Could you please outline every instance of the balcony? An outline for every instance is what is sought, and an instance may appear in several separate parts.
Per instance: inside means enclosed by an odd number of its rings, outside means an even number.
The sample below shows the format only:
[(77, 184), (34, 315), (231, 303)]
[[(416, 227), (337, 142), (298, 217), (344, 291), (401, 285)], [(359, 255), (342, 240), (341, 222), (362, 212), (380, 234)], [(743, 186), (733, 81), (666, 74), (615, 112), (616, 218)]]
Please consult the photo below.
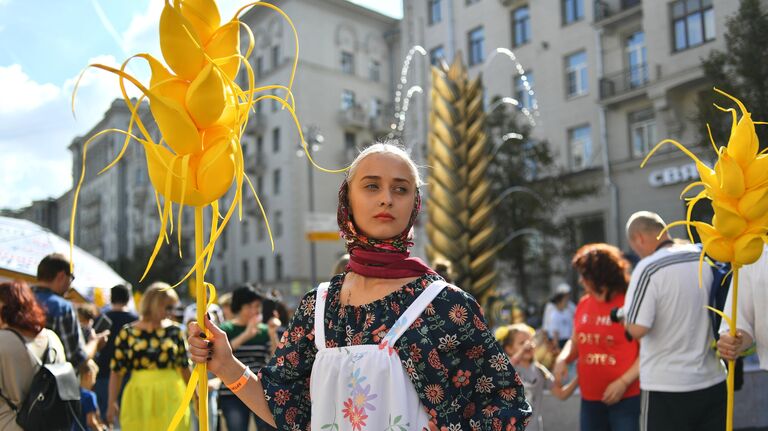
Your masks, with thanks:
[(369, 117), (366, 111), (362, 106), (356, 104), (352, 106), (340, 109), (338, 113), (338, 120), (342, 128), (354, 130), (354, 129), (361, 130), (369, 127)]
[(645, 87), (650, 83), (648, 65), (644, 64), (638, 66), (621, 71), (621, 72), (605, 76), (600, 79), (600, 101), (606, 103), (616, 103), (636, 96)]
[(394, 108), (393, 104), (388, 104), (383, 109), (379, 109), (378, 112), (372, 112), (369, 121), (370, 130), (376, 135), (386, 134), (392, 131), (391, 125), (394, 121)]
[(245, 172), (251, 179), (253, 182), (257, 176), (262, 175), (267, 171), (267, 164), (265, 160), (266, 156), (263, 154), (256, 154), (256, 157), (252, 158), (245, 158)]
[(252, 113), (249, 117), (247, 126), (246, 127), (245, 133), (258, 135), (263, 134), (266, 127), (266, 116), (262, 113)]
[(629, 19), (634, 16), (640, 14), (642, 10), (642, 0), (595, 0), (594, 5), (594, 23), (599, 27), (608, 28), (613, 27), (624, 21)]

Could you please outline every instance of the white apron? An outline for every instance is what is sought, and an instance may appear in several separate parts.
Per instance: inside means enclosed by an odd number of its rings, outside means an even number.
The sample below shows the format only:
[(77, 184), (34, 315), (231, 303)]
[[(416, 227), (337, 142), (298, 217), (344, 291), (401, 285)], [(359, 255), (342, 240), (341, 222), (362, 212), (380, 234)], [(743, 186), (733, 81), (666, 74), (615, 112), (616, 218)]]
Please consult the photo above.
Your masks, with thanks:
[(403, 313), (380, 343), (333, 348), (326, 348), (324, 319), (326, 298), (328, 293), (329, 283), (323, 283), (318, 287), (315, 311), (315, 342), (318, 350), (311, 374), (310, 390), (312, 406), (311, 427), (312, 431), (352, 431), (375, 430), (404, 431), (428, 429), (430, 417), (421, 403), (416, 391), (404, 369), (397, 353), (393, 348), (396, 342), (448, 283), (444, 281), (435, 281), (429, 285)]

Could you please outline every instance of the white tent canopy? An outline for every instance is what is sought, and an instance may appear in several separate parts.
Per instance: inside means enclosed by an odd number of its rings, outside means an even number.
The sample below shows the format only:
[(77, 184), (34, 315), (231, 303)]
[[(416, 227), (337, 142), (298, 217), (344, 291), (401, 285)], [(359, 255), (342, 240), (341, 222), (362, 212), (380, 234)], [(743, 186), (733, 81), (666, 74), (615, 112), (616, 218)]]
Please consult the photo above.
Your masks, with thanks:
[[(58, 236), (49, 230), (27, 220), (4, 217), (0, 217), (0, 277), (24, 279), (31, 282), (35, 279), (39, 262), (47, 255), (53, 253), (60, 253), (69, 257), (70, 253), (69, 241)], [(128, 283), (103, 261), (75, 246), (73, 252), (72, 259), (74, 263), (74, 280), (71, 286), (88, 300), (94, 301), (96, 294), (96, 290), (101, 290), (98, 295), (104, 301), (109, 302), (109, 293), (111, 286)]]

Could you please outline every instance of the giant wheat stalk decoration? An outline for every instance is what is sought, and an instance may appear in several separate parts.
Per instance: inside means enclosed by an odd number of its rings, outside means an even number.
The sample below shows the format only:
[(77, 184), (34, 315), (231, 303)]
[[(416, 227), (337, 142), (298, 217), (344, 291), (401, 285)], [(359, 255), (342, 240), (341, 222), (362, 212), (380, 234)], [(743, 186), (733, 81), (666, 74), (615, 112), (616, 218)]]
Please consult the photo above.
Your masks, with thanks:
[[(718, 158), (713, 168), (707, 166), (681, 144), (669, 138), (661, 142), (645, 157), (642, 167), (657, 149), (665, 143), (672, 143), (695, 161), (701, 180), (688, 185), (681, 195), (698, 186), (704, 187), (696, 196), (688, 200), (687, 220), (671, 223), (667, 228), (678, 225), (686, 225), (692, 241), (690, 226), (694, 226), (702, 239), (703, 249), (700, 260), (700, 272), (705, 254), (719, 261), (732, 263), (733, 273), (731, 318), (716, 309), (710, 309), (722, 316), (729, 325), (730, 335), (735, 337), (736, 331), (739, 268), (758, 260), (763, 250), (763, 242), (768, 239), (768, 154), (759, 153), (759, 144), (754, 124), (767, 124), (752, 121), (751, 115), (741, 101), (716, 88), (717, 92), (733, 100), (743, 115), (737, 122), (738, 112), (733, 108), (725, 108), (715, 105), (718, 109), (732, 114), (732, 128), (727, 146), (717, 147), (710, 133), (710, 139)], [(701, 199), (710, 199), (714, 210), (712, 224), (691, 220), (692, 207)], [(727, 384), (728, 393), (726, 430), (731, 431), (733, 427), (734, 373), (734, 361), (729, 361), (729, 370)]]
[[(137, 54), (125, 61), (119, 69), (100, 64), (89, 65), (118, 75), (123, 98), (131, 113), (128, 130), (110, 129), (97, 133), (84, 144), (82, 173), (75, 194), (70, 227), (70, 242), (73, 243), (76, 208), (79, 191), (85, 177), (85, 164), (88, 143), (105, 133), (119, 133), (125, 135), (124, 145), (117, 158), (100, 172), (109, 169), (121, 159), (132, 139), (141, 143), (145, 149), (150, 180), (154, 187), (161, 226), (153, 251), (142, 278), (146, 275), (164, 242), (170, 242), (174, 226), (173, 203), (177, 208), (177, 237), (181, 246), (183, 206), (194, 207), (194, 225), (195, 263), (178, 285), (194, 274), (198, 321), (202, 321), (207, 307), (215, 299), (215, 288), (203, 278), (212, 257), (215, 243), (237, 208), (242, 218), (242, 192), (244, 181), (248, 183), (261, 210), (271, 241), (272, 237), (264, 210), (244, 169), (243, 153), (240, 141), (253, 105), (264, 99), (272, 99), (280, 103), (291, 115), (310, 162), (323, 171), (331, 172), (316, 165), (308, 152), (299, 122), (294, 111), (295, 106), (291, 90), (299, 55), (298, 36), (290, 19), (283, 11), (271, 4), (258, 2), (243, 6), (230, 21), (222, 24), (215, 0), (166, 0), (160, 19), (160, 44), (165, 65), (149, 54)], [(281, 14), (293, 29), (296, 50), (290, 81), (287, 86), (277, 85), (254, 87), (254, 73), (247, 59), (255, 45), (251, 30), (237, 19), (240, 13), (252, 6), (267, 7)], [(173, 431), (181, 421), (197, 386), (199, 427), (203, 431), (207, 431), (207, 372), (205, 364), (197, 364), (187, 389), (185, 399), (168, 428)], [(135, 58), (145, 59), (151, 70), (151, 79), (147, 87), (125, 71), (128, 62)], [(144, 99), (149, 100), (149, 107), (162, 137), (156, 143), (137, 114), (138, 108)], [(223, 218), (219, 211), (218, 201), (235, 183), (234, 199)], [(203, 242), (203, 208), (211, 206), (210, 238)], [(143, 93), (138, 102), (133, 103), (126, 93), (125, 80)], [(243, 89), (235, 80), (243, 64), (245, 68), (247, 88)], [(241, 29), (248, 35), (248, 47), (245, 56), (240, 51)], [(270, 94), (257, 95), (270, 90), (282, 90), (286, 92), (284, 100)], [(140, 131), (139, 137), (133, 133), (134, 126)]]
[(426, 230), (429, 240), (427, 251), (429, 260), (446, 259), (452, 263), (457, 284), (473, 294), (484, 304), (494, 289), (496, 280), (495, 257), (499, 247), (492, 218), (492, 210), (495, 205), (491, 200), (490, 182), (487, 177), (487, 170), (490, 160), (483, 107), (481, 78), (469, 82), (466, 70), (458, 58), (449, 69), (432, 67), (432, 79), (430, 129), (428, 140), (428, 163), (430, 167), (430, 195)]

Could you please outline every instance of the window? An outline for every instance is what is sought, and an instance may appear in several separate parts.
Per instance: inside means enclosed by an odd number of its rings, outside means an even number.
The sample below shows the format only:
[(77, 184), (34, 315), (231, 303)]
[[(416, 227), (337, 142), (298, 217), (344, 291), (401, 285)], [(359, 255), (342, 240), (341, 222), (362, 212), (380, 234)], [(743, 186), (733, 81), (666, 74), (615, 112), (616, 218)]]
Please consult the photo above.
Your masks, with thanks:
[(430, 64), (434, 66), (439, 64), (445, 57), (444, 49), (442, 45), (440, 45), (430, 50), (429, 56), (430, 60)]
[(282, 280), (283, 276), (283, 264), (282, 257), (280, 254), (276, 254), (275, 257), (275, 279), (278, 280)]
[(588, 90), (587, 59), (586, 51), (581, 51), (566, 57), (566, 75), (567, 97), (571, 97), (586, 94)]
[(263, 99), (255, 104), (255, 111), (257, 115), (262, 113), (262, 107), (265, 102)]
[(715, 39), (715, 20), (712, 0), (679, 0), (671, 3), (674, 51), (679, 51), (700, 45), (705, 42), (710, 41)]
[(241, 280), (244, 282), (248, 282), (250, 278), (249, 269), (249, 263), (246, 259), (241, 262), (242, 264), (241, 268), (242, 272), (242, 276)]
[(257, 242), (265, 241), (266, 237), (266, 228), (264, 223), (263, 220), (259, 220), (256, 224), (257, 224)]
[(371, 98), (370, 109), (370, 117), (372, 118), (376, 118), (380, 116), (382, 114), (383, 110), (383, 103), (381, 99), (377, 98), (373, 98), (372, 100)]
[(572, 245), (576, 248), (588, 243), (600, 243), (605, 241), (605, 237), (604, 218), (602, 214), (588, 215), (570, 218), (568, 221), (569, 228), (571, 235)]
[(272, 131), (272, 143), (273, 153), (278, 153), (280, 150), (280, 129), (276, 127)]
[(276, 238), (280, 238), (283, 234), (283, 232), (282, 211), (275, 211), (274, 213), (273, 220), (273, 224), (274, 234)]
[(257, 276), (259, 282), (264, 283), (266, 278), (266, 269), (265, 258), (260, 256), (257, 260), (257, 266), (258, 272)]
[(273, 172), (273, 194), (277, 195), (278, 194), (280, 193), (281, 185), (281, 176), (280, 169), (275, 169)]
[(263, 196), (264, 191), (263, 186), (263, 176), (259, 175), (256, 180), (256, 188), (257, 192), (261, 199)]
[(591, 134), (590, 125), (586, 125), (573, 128), (568, 130), (568, 139), (570, 151), (570, 166), (572, 170), (579, 170), (587, 168), (591, 165), (592, 149)]
[(264, 140), (262, 135), (257, 135), (256, 140), (256, 151), (257, 157), (262, 157), (263, 153), (263, 142)]
[(584, 15), (584, 11), (583, 0), (561, 0), (562, 10), (562, 15), (563, 25), (567, 25), (583, 19)]
[(519, 103), (521, 108), (525, 108), (531, 110), (536, 109), (537, 105), (533, 90), (534, 80), (533, 73), (529, 71), (524, 75), (517, 75), (514, 79), (514, 94)]
[(483, 63), (484, 57), (484, 38), (483, 27), (478, 27), (468, 33), (468, 43), (469, 61), (469, 65), (472, 66)]
[(341, 68), (343, 73), (354, 75), (354, 58), (353, 54), (342, 50), (341, 57)]
[[(248, 223), (247, 219), (243, 219), (240, 224), (241, 230), (240, 234), (241, 240), (241, 244), (245, 245), (246, 244), (248, 243), (249, 239), (249, 234)], [(245, 196), (246, 192), (247, 185), (243, 184), (243, 196)]]
[(341, 97), (341, 109), (346, 111), (347, 110), (351, 110), (355, 105), (355, 93), (350, 90), (343, 90)]
[(465, 0), (465, 5), (467, 5), (468, 6), (479, 2), (481, 0)]
[(273, 69), (276, 69), (280, 64), (281, 59), (280, 54), (280, 49), (279, 45), (276, 45), (271, 48), (272, 65)]
[(428, 24), (431, 25), (441, 22), (441, 0), (428, 0)]
[(369, 78), (371, 81), (378, 82), (380, 81), (380, 73), (381, 67), (379, 62), (374, 60), (370, 62), (369, 73)]
[(639, 31), (626, 38), (626, 46), (628, 70), (628, 82), (630, 88), (640, 87), (648, 82), (648, 73), (646, 63), (646, 49), (644, 41), (644, 32)]
[[(278, 109), (279, 103), (277, 99), (271, 98), (271, 104), (272, 112), (276, 112)], [(277, 97), (277, 94), (275, 90), (271, 90), (271, 95)]]
[(512, 27), (513, 35), (512, 46), (520, 46), (530, 41), (531, 33), (529, 9), (528, 6), (524, 6), (517, 9), (512, 12)]
[(349, 132), (345, 132), (344, 135), (345, 150), (348, 151), (357, 149), (356, 148), (356, 137), (355, 133)]
[(652, 145), (656, 144), (657, 140), (656, 133), (656, 127), (653, 108), (647, 109), (635, 112), (629, 114), (629, 129), (630, 135), (632, 156), (638, 158), (644, 157), (650, 150)]
[(227, 268), (226, 266), (222, 266), (222, 279), (221, 277), (223, 287), (226, 289), (227, 288), (229, 284), (228, 281), (228, 275)]
[(256, 72), (255, 70), (256, 75), (256, 79), (260, 79), (263, 76), (264, 72), (263, 58), (264, 57), (260, 56), (256, 59)]

